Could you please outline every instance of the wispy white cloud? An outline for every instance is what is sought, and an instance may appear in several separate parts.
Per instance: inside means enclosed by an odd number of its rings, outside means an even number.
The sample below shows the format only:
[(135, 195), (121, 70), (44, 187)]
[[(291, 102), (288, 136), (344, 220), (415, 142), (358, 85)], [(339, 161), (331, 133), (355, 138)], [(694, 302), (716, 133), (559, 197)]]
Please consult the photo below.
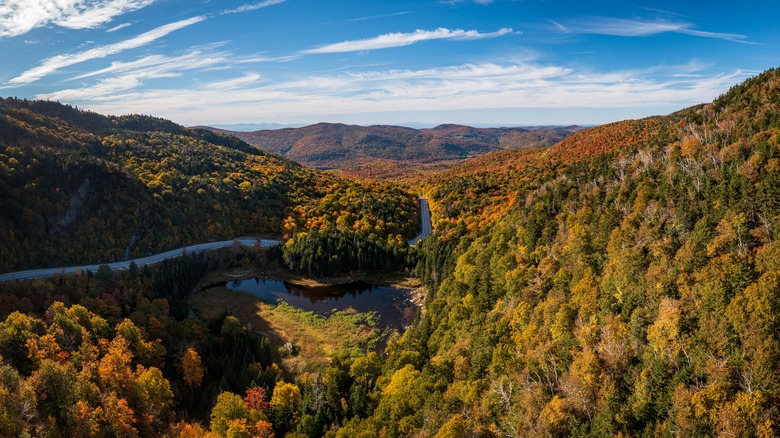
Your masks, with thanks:
[(63, 68), (94, 59), (102, 58), (146, 45), (173, 32), (205, 20), (206, 16), (198, 16), (165, 25), (126, 40), (116, 43), (89, 49), (78, 53), (58, 55), (45, 59), (41, 64), (24, 72), (8, 82), (11, 84), (28, 84), (36, 81)]
[(152, 55), (133, 61), (126, 62), (118, 61), (112, 62), (110, 66), (102, 69), (80, 75), (72, 79), (79, 80), (97, 76), (105, 76), (111, 74), (146, 74), (151, 72), (164, 73), (178, 72), (205, 68), (225, 64), (230, 54), (225, 52), (206, 52), (199, 50), (195, 50), (183, 55), (175, 56)]
[(649, 36), (664, 33), (676, 33), (707, 38), (712, 38), (744, 43), (748, 43), (747, 36), (738, 34), (697, 30), (692, 23), (659, 19), (660, 20), (641, 20), (599, 17), (589, 18), (578, 23), (567, 25), (555, 22), (552, 24), (557, 28), (565, 32), (593, 34), (630, 37), (638, 37)]
[(340, 23), (357, 22), (378, 19), (391, 17), (400, 16), (411, 14), (411, 12), (405, 11), (400, 12), (378, 15), (364, 16), (353, 18), (334, 21), (327, 21), (318, 24), (327, 24)]
[(224, 10), (219, 14), (223, 15), (232, 14), (252, 11), (283, 3), (287, 0), (266, 0), (264, 1), (255, 3), (251, 3), (243, 5), (237, 8)]
[(114, 32), (124, 28), (128, 27), (132, 25), (131, 23), (123, 23), (108, 29), (105, 31), (108, 33)]
[(496, 0), (446, 0), (443, 2), (451, 4), (470, 3), (474, 3), (484, 5), (492, 4)]
[(21, 35), (30, 31), (35, 28), (51, 24), (72, 29), (94, 28), (109, 22), (115, 17), (148, 6), (156, 0), (5, 0), (0, 3), (0, 37), (11, 37)]
[(322, 46), (297, 52), (301, 54), (315, 54), (336, 53), (355, 52), (406, 46), (422, 41), (448, 39), (463, 40), (469, 40), (493, 38), (513, 33), (512, 28), (502, 28), (495, 32), (481, 33), (475, 30), (470, 30), (438, 28), (434, 30), (419, 30), (409, 33), (390, 33), (371, 38), (347, 41)]
[[(98, 24), (110, 20), (113, 16), (129, 10), (136, 9), (152, 3), (157, 0), (89, 0), (57, 0), (57, 6), (52, 6), (52, 0), (20, 0), (0, 0), (0, 25), (4, 17), (20, 15), (27, 17), (29, 11), (37, 12), (39, 17), (44, 15), (35, 7), (39, 6), (48, 11), (52, 9), (69, 11), (74, 8), (83, 12), (79, 14), (73, 13), (55, 22), (60, 25), (77, 26), (88, 23)], [(23, 85), (35, 82), (43, 77), (69, 66), (95, 59), (103, 58), (146, 45), (173, 32), (213, 17), (213, 14), (193, 17), (164, 25), (124, 41), (93, 48), (76, 53), (56, 55), (43, 60), (38, 66), (27, 70), (8, 81), (6, 85)], [(220, 12), (219, 15), (247, 12), (282, 3), (286, 0), (266, 0), (258, 3), (246, 4), (238, 8)], [(127, 27), (130, 23), (124, 23), (107, 30), (111, 32)], [(279, 59), (288, 60), (297, 58), (297, 54)], [(0, 37), (2, 31), (0, 26)]]
[(568, 33), (570, 32), (568, 28), (562, 24), (553, 20), (549, 20), (557, 29), (563, 32)]
[(40, 98), (54, 98), (104, 113), (146, 113), (153, 107), (156, 114), (187, 124), (255, 122), (259, 120), (324, 120), (335, 114), (364, 114), (386, 112), (504, 109), (637, 108), (673, 105), (678, 107), (708, 101), (753, 72), (738, 71), (728, 74), (704, 74), (699, 63), (693, 62), (686, 66), (662, 66), (642, 71), (593, 72), (566, 67), (528, 62), (511, 64), (484, 63), (415, 70), (383, 70), (312, 76), (276, 81), (252, 73), (235, 78), (217, 80), (176, 89), (150, 89), (134, 85), (133, 78), (100, 81), (97, 92), (88, 86), (79, 90), (36, 96)]
[(338, 22), (355, 22), (371, 20), (391, 17), (407, 15), (411, 13), (407, 11), (403, 11), (399, 12), (379, 15), (366, 16), (354, 18), (342, 20)]
[[(80, 81), (82, 86), (41, 94), (40, 98), (63, 101), (83, 100), (92, 101), (103, 101), (113, 99), (119, 92), (129, 92), (148, 85), (150, 80), (156, 79), (180, 77), (186, 73), (222, 70), (232, 70), (244, 65), (270, 61), (275, 59), (256, 55), (252, 56), (236, 57), (231, 52), (215, 50), (221, 45), (215, 44), (191, 49), (188, 53), (175, 56), (151, 55), (132, 61), (114, 61), (108, 67), (73, 77), (71, 81)], [(238, 78), (204, 84), (202, 88), (233, 89), (247, 86), (260, 80), (260, 75), (251, 73)], [(86, 81), (98, 77), (98, 81), (90, 84)]]
[(241, 77), (220, 81), (213, 82), (203, 85), (203, 89), (222, 90), (230, 90), (241, 89), (253, 84), (257, 83), (262, 79), (261, 75), (254, 73), (250, 73)]

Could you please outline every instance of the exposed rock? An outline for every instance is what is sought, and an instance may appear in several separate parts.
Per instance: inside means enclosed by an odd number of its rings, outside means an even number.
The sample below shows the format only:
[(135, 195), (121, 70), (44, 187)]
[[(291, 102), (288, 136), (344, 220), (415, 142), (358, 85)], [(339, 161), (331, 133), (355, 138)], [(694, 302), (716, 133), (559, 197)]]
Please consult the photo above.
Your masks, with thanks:
[(69, 210), (61, 217), (54, 221), (54, 229), (63, 230), (74, 223), (89, 193), (90, 183), (89, 179), (87, 177), (77, 190), (77, 191), (70, 196), (69, 203)]

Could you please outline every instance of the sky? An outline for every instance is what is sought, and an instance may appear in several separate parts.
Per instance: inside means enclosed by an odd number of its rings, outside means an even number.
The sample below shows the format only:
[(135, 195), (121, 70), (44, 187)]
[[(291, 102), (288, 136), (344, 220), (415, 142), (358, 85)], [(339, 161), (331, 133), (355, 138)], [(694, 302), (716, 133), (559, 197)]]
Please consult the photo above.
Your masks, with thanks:
[(717, 0), (706, 1), (432, 0), (260, 0), (0, 0), (0, 96), (54, 100), (105, 114), (149, 114), (184, 124), (219, 126), (266, 123), (299, 125), (320, 122), (431, 126), (442, 123), (500, 126), (552, 124), (597, 124), (670, 112), (712, 100), (734, 85), (769, 68), (780, 66), (780, 10), (774, 1), (758, 0), (742, 4)]

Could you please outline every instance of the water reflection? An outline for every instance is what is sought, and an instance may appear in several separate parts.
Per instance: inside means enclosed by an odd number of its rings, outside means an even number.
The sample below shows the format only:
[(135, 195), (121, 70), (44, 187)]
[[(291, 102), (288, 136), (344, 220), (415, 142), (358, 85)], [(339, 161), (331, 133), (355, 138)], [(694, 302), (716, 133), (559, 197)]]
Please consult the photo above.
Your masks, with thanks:
[(409, 298), (409, 291), (389, 286), (376, 286), (361, 281), (337, 286), (309, 287), (298, 286), (279, 280), (254, 278), (245, 280), (235, 280), (227, 283), (226, 287), (232, 290), (247, 292), (269, 303), (276, 303), (279, 299), (292, 306), (326, 316), (335, 311), (353, 309), (359, 312), (376, 312), (381, 326), (391, 327), (400, 330), (412, 323), (416, 308)]

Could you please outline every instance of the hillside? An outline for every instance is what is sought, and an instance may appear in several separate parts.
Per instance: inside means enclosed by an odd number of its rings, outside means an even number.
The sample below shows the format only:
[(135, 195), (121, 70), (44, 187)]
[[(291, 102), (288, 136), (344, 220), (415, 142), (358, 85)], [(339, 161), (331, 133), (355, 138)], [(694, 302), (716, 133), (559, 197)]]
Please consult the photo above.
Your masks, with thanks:
[[(777, 339), (780, 274), (780, 70), (771, 70), (738, 86), (714, 101), (666, 116), (612, 124), (577, 133), (551, 148), (490, 153), (430, 179), (425, 187), (434, 204), (436, 237), (423, 243), (417, 270), (431, 288), (423, 320), (392, 347), (390, 379), (373, 417), (357, 424), (348, 434), (367, 429), (401, 435), (418, 434), (537, 436), (776, 436), (779, 432), (780, 383), (776, 371), (780, 365), (780, 344)], [(418, 391), (416, 399), (430, 402), (409, 403), (399, 410), (400, 395), (389, 390), (405, 381)]]
[[(185, 209), (191, 186), (173, 184), (191, 167), (212, 180), (201, 187), (212, 202), (252, 204), (254, 196), (235, 197), (223, 184), (261, 174), (285, 204), (280, 232), (290, 236), (279, 258), (304, 275), (320, 275), (355, 263), (390, 264), (414, 272), (428, 290), (419, 320), (378, 354), (365, 348), (338, 355), (310, 372), (287, 374), (279, 367), (281, 355), (295, 354), (295, 346), (272, 348), (265, 330), (235, 316), (188, 317), (193, 282), (221, 263), (202, 255), (178, 259), (151, 272), (64, 277), (57, 280), (0, 284), (0, 374), (0, 412), (10, 434), (111, 435), (208, 436), (203, 424), (216, 436), (439, 437), (486, 436), (721, 436), (772, 437), (780, 435), (780, 121), (780, 70), (770, 70), (733, 88), (713, 102), (663, 116), (617, 122), (576, 133), (552, 146), (490, 152), (433, 175), (421, 177), (418, 189), (429, 198), (435, 233), (410, 250), (401, 239), (411, 225), (414, 197), (390, 185), (354, 181), (312, 171), (232, 139), (147, 118), (106, 118), (49, 103), (10, 102), (4, 111), (3, 137), (15, 143), (3, 149), (3, 197), (31, 211), (21, 224), (4, 215), (3, 229), (10, 237), (48, 223), (39, 204), (60, 208), (59, 213), (75, 208), (95, 226), (116, 219), (108, 208), (92, 215), (79, 191), (100, 193), (94, 176), (85, 190), (79, 177), (100, 175), (129, 203), (142, 196), (168, 216), (167, 208)], [(28, 233), (23, 248), (35, 254), (44, 239)], [(325, 331), (322, 319), (294, 319), (309, 330)], [(266, 269), (273, 254), (257, 253), (251, 263)], [(344, 328), (345, 339), (370, 331), (370, 326)], [(213, 169), (196, 167), (199, 144)], [(362, 315), (344, 311), (339, 321), (361, 321)], [(243, 305), (224, 296), (221, 308)], [(71, 195), (57, 199), (56, 188), (66, 187)], [(180, 143), (189, 145), (188, 153), (173, 153)], [(264, 179), (258, 179), (258, 194), (268, 190)], [(44, 175), (63, 180), (51, 187)]]
[[(244, 235), (293, 235), (309, 221), (317, 219), (320, 228), (386, 236), (390, 233), (401, 241), (414, 234), (416, 225), (415, 197), (393, 188), (345, 180), (305, 168), (289, 160), (254, 148), (239, 140), (207, 131), (188, 129), (165, 120), (141, 116), (107, 117), (51, 102), (0, 99), (0, 247), (0, 271), (72, 263), (115, 261), (204, 241), (228, 239)], [(335, 216), (323, 217), (321, 202), (327, 198), (328, 215), (348, 209), (354, 223), (337, 225)], [(396, 224), (391, 228), (373, 229), (378, 222)], [(378, 202), (386, 207), (380, 211), (375, 207)]]
[(270, 152), (278, 153), (305, 165), (323, 169), (343, 169), (383, 162), (409, 164), (422, 164), (464, 159), (492, 151), (552, 145), (574, 132), (584, 129), (578, 126), (525, 128), (476, 128), (460, 125), (442, 125), (429, 129), (417, 129), (394, 126), (362, 126), (326, 123), (320, 123), (306, 127), (248, 132), (228, 131), (210, 128), (216, 132), (235, 136), (250, 144)]

